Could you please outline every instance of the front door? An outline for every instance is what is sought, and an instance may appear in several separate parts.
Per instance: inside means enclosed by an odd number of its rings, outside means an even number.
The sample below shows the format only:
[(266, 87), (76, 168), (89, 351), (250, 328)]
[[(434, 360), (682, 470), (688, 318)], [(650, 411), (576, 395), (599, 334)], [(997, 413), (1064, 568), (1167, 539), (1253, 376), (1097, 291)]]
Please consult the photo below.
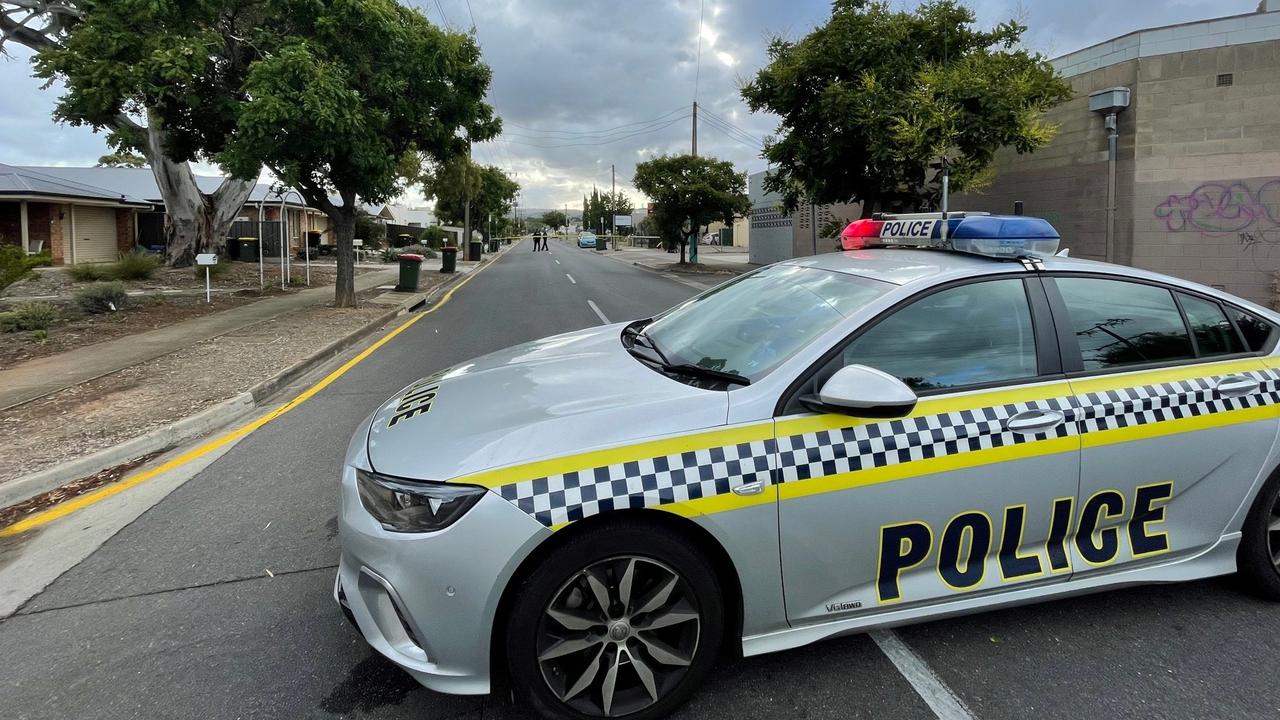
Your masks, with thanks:
[(1038, 279), (1018, 276), (977, 281), (930, 291), (857, 332), (802, 390), (811, 390), (845, 364), (863, 364), (895, 375), (914, 388), (922, 399), (909, 417), (890, 420), (858, 419), (843, 415), (811, 413), (792, 400), (777, 421), (781, 548), (787, 611), (792, 624), (823, 622), (894, 606), (929, 603), (963, 595), (997, 591), (1012, 583), (1052, 582), (1069, 578), (1068, 536), (1078, 487), (1079, 442), (1070, 422), (1070, 388), (1060, 372), (1057, 343), (1048, 318), (1048, 304)]
[(1045, 279), (1061, 330), (1064, 361), (1078, 405), (1078, 431), (1082, 440), (1079, 526), (1074, 544), (1077, 574), (1106, 572), (1141, 563), (1157, 563), (1202, 552), (1218, 541), (1258, 477), (1276, 439), (1276, 376), (1260, 356), (1274, 346), (1274, 331), (1266, 321), (1207, 297), (1153, 284), (1103, 277), (1061, 277)]

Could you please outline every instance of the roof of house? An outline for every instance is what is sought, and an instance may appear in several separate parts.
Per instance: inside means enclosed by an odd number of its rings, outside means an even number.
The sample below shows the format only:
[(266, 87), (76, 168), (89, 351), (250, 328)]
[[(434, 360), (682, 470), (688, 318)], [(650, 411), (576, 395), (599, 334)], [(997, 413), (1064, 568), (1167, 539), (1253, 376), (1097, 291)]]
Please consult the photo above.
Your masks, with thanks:
[[(112, 192), (146, 200), (156, 203), (162, 203), (162, 197), (151, 168), (106, 167), (27, 167), (18, 168), (21, 170), (39, 173), (66, 181), (100, 188), (109, 188)], [(202, 192), (209, 193), (215, 192), (224, 179), (220, 177), (195, 175), (197, 185)]]
[[(395, 205), (386, 205), (385, 210), (391, 214), (388, 219), (397, 224), (427, 227), (426, 226), (437, 224), (437, 219), (431, 210), (420, 208), (411, 208)], [(387, 217), (386, 213), (382, 213), (382, 217)]]
[(48, 173), (44, 168), (38, 169), (0, 164), (0, 196), (35, 196), (89, 200), (127, 206), (149, 207), (151, 203), (130, 193), (123, 193), (115, 188), (109, 189), (52, 173)]

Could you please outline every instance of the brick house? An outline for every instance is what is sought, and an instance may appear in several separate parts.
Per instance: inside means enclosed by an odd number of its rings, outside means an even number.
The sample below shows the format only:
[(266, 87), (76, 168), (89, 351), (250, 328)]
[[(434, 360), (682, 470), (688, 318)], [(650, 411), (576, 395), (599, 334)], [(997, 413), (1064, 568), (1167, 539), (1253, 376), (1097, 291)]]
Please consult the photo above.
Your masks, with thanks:
[(100, 187), (61, 178), (32, 169), (0, 164), (0, 243), (18, 245), (31, 254), (49, 251), (55, 265), (115, 261), (121, 252), (129, 252), (135, 247), (137, 236), (137, 213), (153, 209), (151, 203)]

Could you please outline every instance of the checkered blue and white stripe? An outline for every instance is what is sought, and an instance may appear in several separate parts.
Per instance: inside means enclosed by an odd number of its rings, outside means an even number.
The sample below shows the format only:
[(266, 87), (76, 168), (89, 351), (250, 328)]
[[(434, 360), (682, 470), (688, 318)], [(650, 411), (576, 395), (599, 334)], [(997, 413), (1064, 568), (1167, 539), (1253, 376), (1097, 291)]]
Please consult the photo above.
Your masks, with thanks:
[[(1280, 403), (1280, 371), (1269, 370), (1242, 374), (1260, 381), (1258, 391), (1239, 397), (1222, 397), (1212, 389), (1225, 376), (1211, 377), (871, 423), (757, 441), (701, 449), (524, 480), (496, 488), (502, 496), (549, 528), (613, 509), (646, 508), (724, 494), (739, 486), (756, 482), (792, 482), (970, 452)], [(1008, 419), (1032, 409), (1059, 411), (1066, 421), (1041, 433), (1014, 433), (1006, 429)]]

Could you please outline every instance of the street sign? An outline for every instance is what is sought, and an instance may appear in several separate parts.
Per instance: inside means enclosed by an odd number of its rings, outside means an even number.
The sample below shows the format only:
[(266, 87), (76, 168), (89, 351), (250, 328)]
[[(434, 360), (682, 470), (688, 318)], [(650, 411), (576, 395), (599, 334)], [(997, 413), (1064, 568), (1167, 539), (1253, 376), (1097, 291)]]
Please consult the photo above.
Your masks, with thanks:
[(632, 226), (632, 217), (629, 215), (614, 215), (614, 223), (615, 227), (620, 226)]
[(361, 247), (364, 245), (364, 241), (361, 239), (354, 239), (353, 242), (353, 246), (356, 247)]

